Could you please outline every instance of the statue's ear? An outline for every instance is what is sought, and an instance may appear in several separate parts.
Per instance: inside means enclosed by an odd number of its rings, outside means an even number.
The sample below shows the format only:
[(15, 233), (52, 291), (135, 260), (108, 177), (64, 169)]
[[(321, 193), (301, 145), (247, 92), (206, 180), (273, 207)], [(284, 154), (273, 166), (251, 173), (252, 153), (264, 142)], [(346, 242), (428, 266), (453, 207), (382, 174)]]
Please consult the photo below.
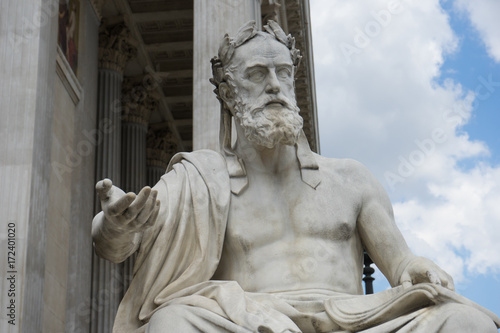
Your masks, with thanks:
[(232, 90), (226, 82), (221, 82), (223, 83), (220, 83), (218, 88), (220, 97), (223, 101), (226, 107), (230, 110), (233, 115), (234, 99), (234, 95)]

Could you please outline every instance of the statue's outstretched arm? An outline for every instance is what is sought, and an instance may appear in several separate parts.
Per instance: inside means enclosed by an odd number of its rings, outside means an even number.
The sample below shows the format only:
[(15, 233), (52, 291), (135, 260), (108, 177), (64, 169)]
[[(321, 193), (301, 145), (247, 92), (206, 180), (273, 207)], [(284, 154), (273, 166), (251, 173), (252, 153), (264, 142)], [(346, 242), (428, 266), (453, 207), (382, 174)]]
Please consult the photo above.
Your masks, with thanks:
[(126, 193), (119, 188), (113, 185), (110, 179), (105, 179), (100, 181), (95, 185), (101, 202), (102, 211), (96, 215), (92, 223), (92, 235), (94, 242), (94, 246), (98, 255), (113, 262), (118, 263), (123, 261), (138, 249), (143, 231), (155, 224), (158, 215), (160, 203), (157, 199), (157, 191), (153, 190), (149, 187), (144, 187), (137, 195), (133, 193)]

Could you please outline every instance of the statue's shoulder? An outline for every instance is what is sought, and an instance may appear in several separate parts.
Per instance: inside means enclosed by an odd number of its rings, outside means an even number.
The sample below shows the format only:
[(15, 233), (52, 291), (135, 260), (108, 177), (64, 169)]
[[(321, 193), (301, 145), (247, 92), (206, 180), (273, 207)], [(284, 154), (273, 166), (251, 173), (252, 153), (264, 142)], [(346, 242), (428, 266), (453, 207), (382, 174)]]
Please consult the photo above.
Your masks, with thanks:
[(370, 173), (368, 169), (360, 162), (353, 159), (347, 158), (334, 158), (326, 157), (313, 153), (320, 168), (326, 171), (336, 172), (341, 173), (350, 173), (359, 174)]
[(169, 164), (168, 171), (171, 170), (174, 165), (184, 160), (188, 161), (200, 169), (206, 169), (208, 168), (218, 170), (226, 170), (226, 165), (224, 157), (219, 152), (212, 150), (206, 149), (202, 149), (191, 152), (180, 152), (173, 156)]
[(208, 149), (199, 149), (201, 150), (197, 150), (187, 153), (183, 153), (188, 156), (190, 157), (188, 158), (195, 158), (204, 161), (208, 161), (222, 163), (226, 162), (222, 154), (214, 150)]
[(369, 170), (369, 169), (360, 162), (349, 158), (334, 158), (324, 157), (318, 154), (314, 154), (323, 177), (336, 179), (340, 179), (344, 182), (348, 182), (352, 186), (363, 188), (367, 186), (371, 186), (378, 182), (374, 176)]

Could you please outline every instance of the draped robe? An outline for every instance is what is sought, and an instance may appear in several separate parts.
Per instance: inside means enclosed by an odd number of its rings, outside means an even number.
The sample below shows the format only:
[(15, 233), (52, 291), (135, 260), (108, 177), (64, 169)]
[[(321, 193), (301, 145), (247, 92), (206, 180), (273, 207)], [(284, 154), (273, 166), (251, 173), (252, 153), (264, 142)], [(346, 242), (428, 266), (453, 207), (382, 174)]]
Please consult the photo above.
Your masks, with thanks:
[[(159, 310), (174, 304), (182, 304), (209, 310), (213, 314), (241, 328), (238, 332), (255, 332), (265, 329), (269, 332), (301, 332), (289, 316), (300, 318), (309, 316), (314, 320), (332, 321), (339, 328), (336, 332), (357, 332), (363, 330), (374, 333), (395, 331), (402, 332), (409, 331), (419, 319), (439, 316), (439, 311), (428, 311), (450, 303), (463, 304), (478, 309), (487, 315), (500, 327), (500, 319), (489, 311), (457, 294), (437, 285), (421, 284), (405, 289), (400, 286), (371, 296), (351, 295), (331, 291), (310, 290), (311, 297), (293, 293), (270, 294), (244, 292), (236, 281), (215, 281), (211, 279), (218, 266), (223, 246), (231, 195), (231, 176), (223, 156), (216, 152), (208, 150), (202, 150), (191, 153), (181, 153), (174, 156), (166, 173), (155, 187), (161, 204), (157, 222), (142, 234), (135, 265), (133, 280), (120, 305), (112, 332), (146, 332), (148, 320)], [(430, 332), (429, 327), (424, 324), (419, 325), (419, 332)], [(312, 312), (305, 314), (296, 311), (303, 305)]]

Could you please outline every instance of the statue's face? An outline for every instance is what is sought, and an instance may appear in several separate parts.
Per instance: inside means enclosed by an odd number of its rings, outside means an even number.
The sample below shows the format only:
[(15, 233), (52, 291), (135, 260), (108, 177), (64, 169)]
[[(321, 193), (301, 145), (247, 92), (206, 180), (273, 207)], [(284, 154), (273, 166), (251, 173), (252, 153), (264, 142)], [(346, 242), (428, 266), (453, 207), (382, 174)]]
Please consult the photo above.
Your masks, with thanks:
[(302, 119), (299, 114), (299, 110), (296, 104), (294, 89), (294, 68), (289, 50), (286, 46), (272, 38), (265, 38), (258, 36), (236, 49), (230, 65), (233, 78), (232, 82), (234, 93), (234, 100), (229, 104), (238, 122), (245, 132), (245, 136), (251, 141), (267, 148), (272, 148), (279, 143), (290, 145), (294, 145), (302, 128)]
[(272, 96), (278, 99), (283, 96), (291, 100), (295, 100), (294, 87), (294, 67), (290, 56), (290, 52), (286, 46), (272, 38), (265, 39), (259, 36), (236, 49), (232, 59), (231, 64), (235, 69), (235, 81), (240, 97), (251, 101), (255, 101)]

